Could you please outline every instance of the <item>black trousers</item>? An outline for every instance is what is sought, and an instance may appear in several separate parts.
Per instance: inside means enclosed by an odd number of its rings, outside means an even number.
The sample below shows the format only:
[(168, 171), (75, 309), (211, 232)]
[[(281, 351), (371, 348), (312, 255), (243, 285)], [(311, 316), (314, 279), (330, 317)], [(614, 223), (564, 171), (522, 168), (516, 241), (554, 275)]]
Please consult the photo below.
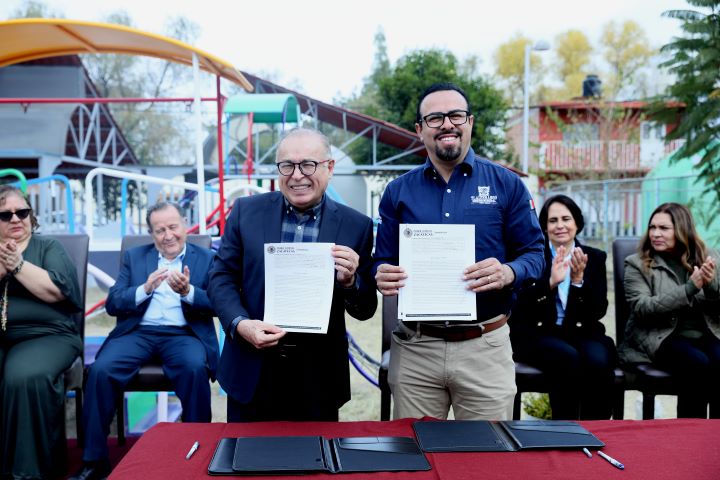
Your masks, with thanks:
[(588, 335), (583, 332), (567, 333), (558, 328), (555, 332), (519, 339), (514, 343), (515, 351), (515, 358), (538, 368), (547, 376), (550, 382), (550, 400), (553, 419), (575, 420), (580, 419), (589, 420), (610, 419), (612, 412), (612, 394), (614, 379), (614, 369), (617, 364), (617, 353), (612, 339), (604, 335)]
[(268, 350), (261, 370), (260, 379), (253, 397), (249, 403), (241, 403), (228, 396), (227, 405), (227, 422), (285, 421), (338, 421), (339, 406), (332, 393), (331, 385), (334, 379), (330, 378), (322, 378), (322, 371), (312, 367), (308, 360), (307, 346), (282, 344)]
[(711, 417), (720, 417), (720, 341), (710, 333), (706, 333), (701, 338), (693, 339), (674, 334), (664, 340), (656, 353), (655, 362), (659, 367), (667, 371), (677, 378), (682, 392), (678, 397), (677, 418), (707, 418), (707, 412), (708, 402), (711, 406)]

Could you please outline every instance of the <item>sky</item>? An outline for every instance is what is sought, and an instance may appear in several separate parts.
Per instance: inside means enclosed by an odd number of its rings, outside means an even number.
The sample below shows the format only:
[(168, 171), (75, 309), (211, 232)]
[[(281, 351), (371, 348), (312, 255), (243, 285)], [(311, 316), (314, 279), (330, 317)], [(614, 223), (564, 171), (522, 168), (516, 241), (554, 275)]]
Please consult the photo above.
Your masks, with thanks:
[[(664, 10), (689, 8), (685, 0), (462, 0), (446, 1), (366, 0), (351, 2), (343, 0), (276, 0), (272, 1), (160, 0), (43, 0), (45, 4), (70, 19), (101, 21), (107, 14), (123, 9), (131, 15), (137, 28), (163, 34), (167, 17), (181, 15), (194, 21), (202, 30), (195, 46), (231, 63), (239, 69), (267, 78), (326, 102), (359, 92), (364, 78), (371, 72), (374, 53), (373, 38), (380, 27), (385, 32), (389, 59), (392, 63), (410, 51), (435, 47), (451, 50), (460, 60), (470, 55), (480, 56), (482, 72), (491, 73), (493, 69), (493, 53), (499, 45), (519, 33), (535, 41), (545, 40), (551, 43), (558, 34), (571, 29), (581, 29), (596, 46), (603, 27), (609, 21), (634, 20), (644, 29), (652, 46), (659, 47), (680, 33), (677, 20), (660, 17)], [(24, 0), (3, 0), (0, 4), (0, 18), (6, 19), (23, 4)]]

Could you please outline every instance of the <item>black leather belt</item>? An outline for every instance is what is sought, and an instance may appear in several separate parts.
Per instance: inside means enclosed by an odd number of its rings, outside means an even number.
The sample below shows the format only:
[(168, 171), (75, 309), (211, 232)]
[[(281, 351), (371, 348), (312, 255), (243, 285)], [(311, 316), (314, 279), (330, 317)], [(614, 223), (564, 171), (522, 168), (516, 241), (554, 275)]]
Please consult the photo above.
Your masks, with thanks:
[(420, 322), (402, 322), (406, 327), (420, 334), (442, 339), (446, 341), (453, 342), (463, 341), (481, 337), (483, 334), (491, 332), (501, 327), (507, 323), (507, 315), (494, 322), (486, 324), (476, 324), (465, 326), (441, 326)]

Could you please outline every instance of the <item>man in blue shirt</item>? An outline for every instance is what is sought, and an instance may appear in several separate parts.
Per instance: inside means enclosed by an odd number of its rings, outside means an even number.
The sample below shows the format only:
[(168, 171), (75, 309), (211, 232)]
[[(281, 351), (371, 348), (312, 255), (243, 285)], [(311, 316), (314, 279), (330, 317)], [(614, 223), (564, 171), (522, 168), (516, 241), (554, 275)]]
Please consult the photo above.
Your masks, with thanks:
[(129, 249), (124, 255), (117, 281), (108, 293), (106, 312), (117, 317), (117, 324), (100, 349), (95, 362), (90, 368), (85, 387), (85, 402), (83, 412), (85, 439), (82, 469), (71, 479), (90, 480), (104, 478), (109, 472), (107, 438), (115, 409), (115, 399), (143, 365), (152, 359), (160, 360), (164, 372), (173, 385), (183, 407), (183, 422), (211, 422), (211, 400), (209, 377), (214, 378), (218, 359), (218, 344), (213, 321), (214, 313), (207, 294), (208, 276), (215, 252), (186, 242), (186, 224), (179, 207), (174, 203), (161, 202), (149, 208), (146, 221), (154, 243)]
[(429, 153), (425, 164), (397, 178), (387, 186), (379, 206), (381, 221), (377, 234), (374, 266), (378, 288), (383, 295), (397, 295), (407, 276), (403, 268), (399, 266), (399, 224), (475, 224), (475, 263), (459, 273), (476, 294), (478, 319), (472, 322), (399, 322), (393, 336), (388, 378), (393, 395), (395, 418), (429, 416), (446, 419), (451, 405), (456, 419), (510, 419), (516, 390), (514, 367), (507, 323), (516, 289), (524, 283), (541, 275), (544, 267), (543, 237), (529, 192), (516, 174), (474, 154), (470, 146), (474, 118), (466, 94), (457, 86), (448, 82), (431, 85), (419, 98), (416, 131)]

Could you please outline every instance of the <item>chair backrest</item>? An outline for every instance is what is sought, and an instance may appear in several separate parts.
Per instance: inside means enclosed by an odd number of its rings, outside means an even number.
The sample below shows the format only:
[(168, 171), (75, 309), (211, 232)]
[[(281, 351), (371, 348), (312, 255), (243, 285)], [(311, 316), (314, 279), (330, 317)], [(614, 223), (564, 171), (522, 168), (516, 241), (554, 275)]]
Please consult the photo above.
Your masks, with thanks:
[[(121, 243), (120, 261), (122, 264), (122, 259), (124, 256), (125, 251), (131, 248), (139, 246), (154, 243), (151, 234), (141, 234), (139, 235), (127, 235), (123, 237)], [(212, 239), (210, 235), (192, 234), (188, 234), (186, 241), (195, 245), (205, 248), (210, 249), (212, 244)]]
[(87, 277), (89, 246), (89, 236), (85, 234), (47, 234), (43, 237), (56, 239), (63, 247), (71, 260), (75, 265), (81, 293), (81, 303), (83, 310), (73, 315), (75, 321), (81, 336), (84, 340), (84, 323), (85, 310)]
[(389, 350), (391, 345), (391, 335), (397, 324), (398, 320), (398, 296), (382, 296), (382, 336), (381, 351), (385, 352)]
[(626, 257), (637, 252), (640, 237), (619, 237), (614, 240), (612, 248), (613, 260), (613, 272), (615, 303), (616, 343), (619, 346), (624, 338), (625, 328), (630, 312), (625, 296), (624, 283), (624, 262)]

